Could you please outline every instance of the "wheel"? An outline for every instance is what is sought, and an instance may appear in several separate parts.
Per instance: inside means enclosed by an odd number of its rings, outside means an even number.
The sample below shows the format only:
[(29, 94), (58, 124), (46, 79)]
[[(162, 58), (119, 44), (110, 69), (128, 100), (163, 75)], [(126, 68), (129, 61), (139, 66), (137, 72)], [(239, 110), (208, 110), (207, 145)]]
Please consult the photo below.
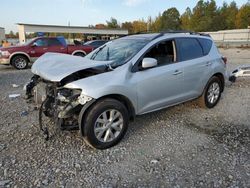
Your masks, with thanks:
[(100, 149), (106, 149), (111, 147), (117, 144), (124, 136), (127, 130), (128, 126), (128, 112), (124, 104), (116, 100), (112, 99), (104, 99), (99, 101), (87, 111), (86, 115), (84, 116), (83, 123), (81, 126), (81, 130), (83, 133), (84, 139), (86, 143), (95, 148)]
[(11, 65), (15, 67), (15, 68), (19, 70), (26, 69), (28, 66), (28, 60), (25, 56), (19, 55), (18, 55), (14, 57), (13, 58), (11, 61)]
[(198, 102), (201, 107), (212, 108), (217, 104), (220, 99), (222, 90), (222, 84), (219, 78), (217, 77), (212, 77), (209, 81), (206, 87), (203, 92), (202, 96), (198, 99)]
[(85, 57), (85, 54), (81, 52), (78, 52), (73, 55), (76, 56)]

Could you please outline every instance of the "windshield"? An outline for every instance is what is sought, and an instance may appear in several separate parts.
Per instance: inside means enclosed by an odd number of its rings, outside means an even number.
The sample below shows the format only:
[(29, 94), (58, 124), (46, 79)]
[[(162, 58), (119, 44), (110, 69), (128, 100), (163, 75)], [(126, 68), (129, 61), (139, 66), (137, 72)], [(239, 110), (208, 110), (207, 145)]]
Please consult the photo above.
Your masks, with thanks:
[(135, 54), (139, 52), (139, 50), (143, 48), (149, 41), (148, 40), (136, 39), (118, 39), (113, 41), (112, 41), (97, 49), (91, 53), (86, 56), (86, 58), (98, 61), (109, 61), (113, 62), (111, 64), (112, 68), (114, 68), (122, 65), (132, 58)]

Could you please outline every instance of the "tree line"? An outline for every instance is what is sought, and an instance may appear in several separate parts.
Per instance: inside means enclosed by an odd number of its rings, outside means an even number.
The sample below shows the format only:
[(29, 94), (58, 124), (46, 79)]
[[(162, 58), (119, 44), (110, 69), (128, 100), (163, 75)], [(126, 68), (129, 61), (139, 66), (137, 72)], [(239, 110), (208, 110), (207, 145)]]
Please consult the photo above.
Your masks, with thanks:
[(225, 1), (221, 7), (217, 6), (215, 0), (203, 1), (205, 0), (200, 0), (193, 9), (187, 7), (184, 13), (180, 14), (178, 10), (174, 7), (168, 9), (154, 18), (150, 16), (146, 21), (142, 19), (130, 22), (125, 22), (120, 25), (115, 18), (111, 18), (106, 24), (98, 24), (94, 27), (101, 28), (118, 28), (127, 29), (131, 33), (137, 33), (143, 31), (159, 32), (166, 30), (189, 30), (202, 32), (205, 31), (214, 31), (232, 29), (246, 29), (250, 24), (250, 1), (249, 1), (238, 8), (235, 0), (228, 4)]

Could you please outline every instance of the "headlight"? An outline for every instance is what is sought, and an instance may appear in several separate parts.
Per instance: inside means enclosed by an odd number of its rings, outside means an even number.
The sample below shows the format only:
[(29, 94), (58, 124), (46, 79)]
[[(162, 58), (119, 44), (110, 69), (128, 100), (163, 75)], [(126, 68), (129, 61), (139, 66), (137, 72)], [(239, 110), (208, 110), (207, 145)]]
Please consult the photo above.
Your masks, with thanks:
[(10, 53), (7, 51), (0, 51), (1, 56), (6, 56), (6, 57), (10, 56)]

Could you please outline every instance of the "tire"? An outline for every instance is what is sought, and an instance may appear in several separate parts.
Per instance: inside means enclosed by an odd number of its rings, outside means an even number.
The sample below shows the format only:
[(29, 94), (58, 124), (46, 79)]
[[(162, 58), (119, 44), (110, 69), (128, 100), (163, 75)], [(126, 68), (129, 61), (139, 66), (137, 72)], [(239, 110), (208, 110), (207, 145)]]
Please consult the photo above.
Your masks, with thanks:
[(213, 108), (219, 102), (221, 95), (222, 89), (222, 85), (221, 81), (218, 77), (214, 76), (209, 80), (207, 85), (203, 92), (202, 96), (198, 99), (198, 105), (204, 108)]
[[(120, 142), (120, 141), (124, 136), (126, 132), (128, 127), (128, 123), (129, 119), (128, 112), (124, 104), (114, 99), (107, 98), (99, 101), (95, 104), (88, 110), (83, 118), (83, 123), (81, 126), (81, 130), (83, 134), (85, 142), (94, 148), (99, 149), (106, 149), (111, 147), (115, 145)], [(113, 121), (111, 117), (114, 117)], [(104, 117), (106, 113), (106, 118)]]
[(81, 52), (78, 52), (74, 54), (74, 56), (85, 57), (87, 55)]
[(11, 61), (11, 65), (15, 68), (19, 70), (22, 70), (27, 68), (28, 66), (28, 62), (29, 64), (28, 58), (24, 57), (26, 56), (20, 55), (16, 55), (18, 56), (13, 57)]

